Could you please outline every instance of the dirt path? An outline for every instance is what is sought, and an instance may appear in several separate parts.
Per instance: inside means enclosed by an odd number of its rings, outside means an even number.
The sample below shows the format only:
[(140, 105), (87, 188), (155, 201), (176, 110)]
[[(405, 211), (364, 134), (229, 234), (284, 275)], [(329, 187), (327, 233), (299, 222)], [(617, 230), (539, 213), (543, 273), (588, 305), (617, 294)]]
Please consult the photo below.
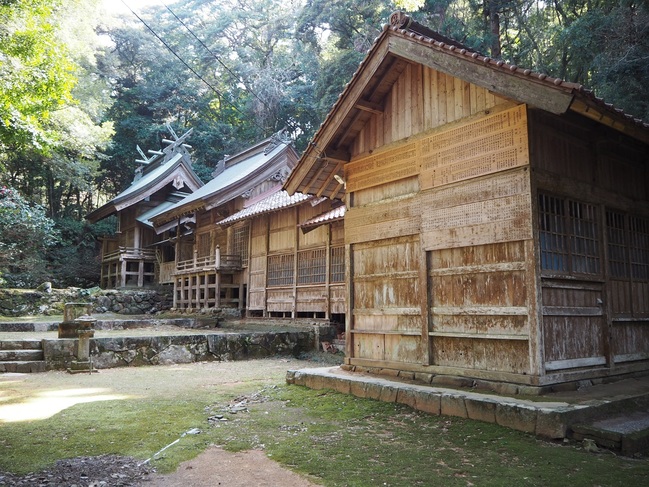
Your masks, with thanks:
[(216, 486), (239, 487), (248, 487), (252, 486), (261, 487), (316, 487), (320, 484), (315, 484), (295, 473), (282, 467), (267, 457), (263, 451), (257, 450), (234, 453), (227, 452), (218, 447), (211, 447), (194, 459), (183, 463), (179, 467), (174, 473), (167, 475), (155, 474), (142, 484), (143, 487), (212, 487)]

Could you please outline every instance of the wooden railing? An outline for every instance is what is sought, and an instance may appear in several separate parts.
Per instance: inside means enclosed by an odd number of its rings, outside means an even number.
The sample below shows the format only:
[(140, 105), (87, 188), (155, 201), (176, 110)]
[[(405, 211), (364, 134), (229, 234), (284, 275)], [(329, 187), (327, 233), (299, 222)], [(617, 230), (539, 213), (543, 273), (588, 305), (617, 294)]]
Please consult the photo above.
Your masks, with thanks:
[(156, 259), (155, 250), (130, 247), (124, 247), (120, 246), (118, 249), (104, 254), (102, 260), (104, 262), (115, 260), (121, 260), (130, 259), (137, 260), (141, 259), (154, 261)]
[(180, 274), (206, 270), (231, 271), (240, 270), (242, 267), (242, 260), (240, 255), (230, 254), (221, 254), (218, 247), (214, 255), (199, 257), (195, 250), (194, 259), (179, 261), (176, 265), (175, 274)]

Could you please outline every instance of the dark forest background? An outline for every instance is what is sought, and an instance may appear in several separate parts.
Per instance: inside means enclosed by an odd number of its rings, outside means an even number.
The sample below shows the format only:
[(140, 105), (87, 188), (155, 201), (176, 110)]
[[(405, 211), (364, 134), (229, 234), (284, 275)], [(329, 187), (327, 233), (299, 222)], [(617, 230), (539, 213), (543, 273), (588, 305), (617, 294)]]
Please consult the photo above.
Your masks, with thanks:
[(89, 226), (82, 217), (126, 187), (132, 180), (138, 144), (142, 149), (159, 149), (168, 123), (179, 134), (193, 127), (191, 141), (196, 170), (206, 181), (217, 161), (285, 127), (301, 152), (319, 126), (393, 11), (404, 10), (419, 22), (493, 57), (588, 86), (599, 96), (639, 118), (649, 121), (649, 7), (646, 1), (616, 0), (346, 0), (194, 0), (160, 1), (145, 9), (114, 16), (107, 14), (99, 0), (0, 0), (0, 287), (31, 287), (50, 280), (57, 286), (92, 286), (98, 276), (96, 238), (114, 230), (111, 219)]

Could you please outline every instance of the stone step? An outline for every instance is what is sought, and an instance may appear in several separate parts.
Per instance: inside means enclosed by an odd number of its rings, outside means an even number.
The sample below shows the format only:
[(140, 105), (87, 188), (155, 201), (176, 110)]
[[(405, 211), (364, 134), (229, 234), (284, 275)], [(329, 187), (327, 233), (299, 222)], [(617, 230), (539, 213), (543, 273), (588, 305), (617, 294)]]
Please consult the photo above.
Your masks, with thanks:
[(28, 350), (26, 349), (41, 350), (42, 348), (42, 344), (41, 340), (25, 340), (21, 339), (19, 340), (0, 340), (0, 351), (5, 350)]
[(0, 361), (0, 373), (37, 373), (46, 371), (46, 365), (45, 361)]
[(592, 440), (598, 447), (621, 451), (625, 456), (649, 451), (649, 411), (635, 411), (611, 417), (588, 424), (571, 424), (572, 438), (579, 441)]
[(30, 349), (24, 350), (23, 348), (18, 350), (0, 350), (0, 361), (35, 361), (44, 360), (43, 350), (41, 349), (32, 350)]
[(58, 330), (58, 323), (52, 322), (0, 322), (0, 332), (33, 332), (54, 331)]

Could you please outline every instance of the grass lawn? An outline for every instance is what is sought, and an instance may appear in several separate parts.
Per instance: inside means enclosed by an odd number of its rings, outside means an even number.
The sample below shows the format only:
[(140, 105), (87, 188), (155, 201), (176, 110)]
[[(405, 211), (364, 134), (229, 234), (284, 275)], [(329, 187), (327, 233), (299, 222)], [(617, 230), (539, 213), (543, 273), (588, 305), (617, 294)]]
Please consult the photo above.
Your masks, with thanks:
[[(496, 425), (455, 418), (430, 416), (400, 405), (356, 398), (331, 391), (316, 391), (284, 384), (286, 369), (323, 365), (285, 358), (256, 361), (113, 369), (90, 375), (70, 375), (59, 372), (29, 375), (0, 375), (0, 470), (19, 474), (43, 469), (59, 459), (113, 453), (145, 460), (173, 441), (180, 440), (151, 461), (158, 471), (168, 472), (214, 443), (230, 450), (264, 449), (268, 456), (292, 469), (313, 476), (326, 486), (512, 486), (624, 486), (649, 485), (649, 460), (620, 457), (608, 452), (588, 453), (578, 444), (549, 443)], [(182, 435), (194, 428), (201, 433)]]

